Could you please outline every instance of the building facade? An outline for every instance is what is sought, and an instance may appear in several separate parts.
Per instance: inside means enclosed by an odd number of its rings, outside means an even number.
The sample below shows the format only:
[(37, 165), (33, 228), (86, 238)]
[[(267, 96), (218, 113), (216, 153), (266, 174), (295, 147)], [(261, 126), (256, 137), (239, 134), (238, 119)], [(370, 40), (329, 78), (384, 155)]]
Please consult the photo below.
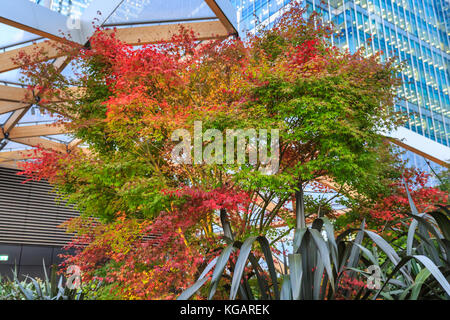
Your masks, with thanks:
[[(324, 21), (332, 21), (337, 31), (331, 39), (333, 44), (347, 49), (352, 53), (362, 46), (366, 46), (366, 54), (382, 51), (381, 60), (394, 56), (407, 64), (401, 75), (404, 84), (397, 94), (402, 98), (395, 107), (397, 111), (403, 111), (408, 117), (404, 132), (413, 136), (412, 140), (421, 140), (424, 147), (428, 144), (427, 140), (431, 140), (434, 148), (443, 153), (446, 161), (450, 159), (449, 145), (450, 141), (450, 111), (449, 84), (450, 78), (449, 17), (449, 0), (321, 0), (306, 0), (307, 12), (318, 11)], [(237, 10), (240, 33), (244, 35), (246, 31), (254, 31), (258, 23), (271, 27), (284, 9), (289, 6), (292, 0), (231, 0)], [(408, 151), (404, 157), (409, 159), (411, 164), (423, 170), (430, 171), (425, 159)], [(429, 163), (438, 171), (439, 166)], [(417, 139), (417, 134), (427, 139)]]
[(18, 170), (0, 167), (0, 277), (7, 276), (13, 278), (12, 270), (16, 269), (18, 275), (22, 278), (24, 274), (43, 278), (43, 264), (45, 264), (48, 273), (50, 266), (60, 264), (62, 260), (59, 254), (63, 253), (68, 254), (62, 249), (71, 239), (73, 234), (67, 233), (64, 228), (58, 227), (65, 221), (80, 215), (72, 206), (68, 206), (64, 201), (57, 201), (58, 197), (50, 184), (45, 181), (29, 181), (25, 183), (27, 176), (17, 175)]

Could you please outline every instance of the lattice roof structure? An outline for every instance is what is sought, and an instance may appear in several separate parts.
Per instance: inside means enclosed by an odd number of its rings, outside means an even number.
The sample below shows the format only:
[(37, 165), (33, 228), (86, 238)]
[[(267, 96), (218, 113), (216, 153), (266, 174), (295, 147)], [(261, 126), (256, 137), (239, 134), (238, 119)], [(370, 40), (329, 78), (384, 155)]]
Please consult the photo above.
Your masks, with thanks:
[(63, 125), (47, 125), (56, 121), (56, 116), (41, 112), (37, 105), (23, 102), (27, 90), (20, 80), (19, 67), (12, 58), (16, 57), (20, 51), (31, 52), (43, 48), (54, 65), (62, 72), (66, 72), (69, 61), (60, 55), (51, 42), (64, 40), (63, 36), (79, 44), (85, 45), (95, 31), (93, 20), (98, 25), (117, 28), (116, 38), (128, 44), (137, 45), (152, 43), (162, 40), (169, 40), (179, 29), (180, 25), (193, 30), (198, 36), (199, 41), (237, 35), (236, 11), (227, 0), (50, 0), (6, 0), (1, 2), (0, 13), (0, 166), (4, 167), (17, 168), (17, 163), (32, 157), (30, 152), (23, 152), (37, 145), (47, 148), (67, 152), (81, 144), (81, 140), (72, 138)]

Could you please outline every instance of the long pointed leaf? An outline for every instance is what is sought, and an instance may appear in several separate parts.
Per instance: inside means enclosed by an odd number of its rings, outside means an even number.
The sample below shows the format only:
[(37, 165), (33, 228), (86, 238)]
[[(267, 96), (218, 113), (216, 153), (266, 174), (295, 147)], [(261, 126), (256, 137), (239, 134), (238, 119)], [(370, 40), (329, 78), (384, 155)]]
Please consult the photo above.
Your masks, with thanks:
[(303, 271), (302, 266), (302, 258), (300, 254), (289, 254), (288, 258), (289, 262), (290, 278), (292, 294), (293, 300), (298, 300), (300, 299), (301, 291), (301, 287)]
[(317, 265), (316, 269), (314, 272), (313, 294), (313, 299), (315, 300), (319, 300), (320, 298), (321, 287), (321, 282), (323, 278), (324, 272), (324, 265), (322, 259), (319, 259)]
[(415, 259), (421, 262), (431, 273), (448, 295), (450, 295), (450, 285), (444, 276), (437, 267), (430, 259), (425, 256), (421, 255), (415, 255), (411, 256), (407, 256), (401, 259), (390, 274), (387, 280), (377, 293), (373, 297), (374, 300), (380, 295), (385, 287), (396, 273), (409, 261), (412, 259)]
[(297, 252), (300, 247), (303, 240), (305, 234), (308, 230), (307, 228), (304, 228), (300, 229), (296, 229), (294, 233), (293, 250), (294, 253), (298, 253)]
[(236, 296), (238, 290), (245, 266), (246, 266), (249, 254), (251, 250), (253, 242), (258, 238), (254, 236), (249, 238), (245, 240), (241, 247), (239, 256), (236, 263), (232, 280), (231, 288), (230, 293), (230, 300), (235, 300)]
[(379, 264), (377, 260), (370, 250), (369, 250), (360, 244), (354, 243), (353, 244), (357, 246), (370, 261), (371, 262), (375, 265), (379, 265)]
[(421, 262), (431, 273), (434, 277), (439, 283), (449, 296), (450, 296), (450, 285), (449, 283), (444, 276), (440, 271), (438, 268), (428, 257), (420, 255), (414, 255), (413, 257)]
[(327, 236), (327, 241), (330, 245), (330, 250), (332, 255), (333, 263), (335, 266), (335, 268), (338, 268), (338, 258), (337, 260), (338, 252), (337, 245), (335, 240), (334, 229), (334, 228), (330, 221), (326, 218), (321, 218), (324, 222), (324, 228), (326, 232)]
[(406, 190), (407, 196), (410, 206), (411, 210), (414, 215), (419, 215), (419, 213), (415, 205), (411, 196), (405, 179), (403, 179), (403, 183)]
[(434, 211), (427, 214), (431, 215), (439, 226), (445, 239), (450, 240), (450, 220), (442, 213), (438, 211)]
[[(249, 255), (249, 260), (251, 263), (254, 271), (256, 275), (261, 294), (261, 298), (264, 300), (269, 300), (270, 295), (270, 291), (268, 283), (266, 279), (262, 276), (261, 275), (260, 270), (263, 270), (262, 269), (255, 256), (251, 253)], [(251, 289), (246, 290), (251, 293)]]
[[(394, 265), (398, 265), (401, 259), (400, 258), (396, 252), (382, 237), (373, 232), (368, 230), (364, 230), (367, 235), (382, 249)], [(405, 268), (401, 268), (400, 270), (408, 281), (412, 284), (413, 281), (411, 277), (404, 269)]]
[(319, 250), (321, 259), (328, 274), (333, 291), (334, 291), (334, 283), (332, 270), (330, 260), (330, 254), (328, 248), (328, 247), (320, 234), (317, 230), (313, 229), (312, 229), (310, 230), (309, 230), (316, 245)]
[(196, 283), (195, 283), (190, 287), (183, 292), (177, 299), (178, 300), (186, 300), (190, 298), (209, 278), (210, 277), (206, 277), (207, 273), (211, 270), (214, 265), (216, 265), (218, 259), (216, 258), (210, 262), (200, 276)]
[(279, 300), (279, 295), (280, 295), (278, 287), (277, 276), (273, 258), (272, 254), (268, 240), (264, 237), (257, 237), (266, 260), (266, 261), (270, 276), (271, 276), (272, 284), (274, 289), (275, 299)]
[(289, 276), (288, 274), (283, 276), (283, 280), (281, 290), (280, 296), (280, 300), (292, 300), (292, 292), (291, 287), (290, 274)]
[(208, 298), (210, 300), (212, 299), (216, 291), (218, 284), (223, 273), (225, 267), (228, 262), (231, 253), (233, 249), (233, 245), (229, 245), (228, 247), (224, 249), (218, 259), (212, 275)]
[(412, 250), (414, 237), (415, 231), (418, 225), (418, 221), (415, 219), (414, 218), (411, 222), (411, 223), (408, 230), (407, 242), (406, 251), (407, 255), (411, 255), (412, 254)]
[(416, 277), (414, 286), (413, 287), (410, 298), (410, 300), (417, 300), (419, 294), (422, 287), (422, 286), (426, 280), (431, 274), (431, 273), (427, 268), (423, 268)]
[(177, 299), (178, 300), (186, 300), (188, 299), (199, 290), (208, 279), (209, 278), (205, 277), (196, 282), (196, 283), (184, 291)]
[[(359, 249), (357, 246), (353, 246), (351, 250), (351, 251), (348, 262), (348, 267), (356, 267), (357, 264), (359, 260)], [(364, 236), (365, 219), (364, 218), (361, 224), (360, 230), (357, 235), (355, 241), (354, 239), (353, 244), (361, 244)]]
[(232, 232), (231, 225), (228, 219), (228, 215), (225, 209), (221, 209), (220, 212), (220, 218), (223, 230), (224, 230), (224, 236), (232, 241), (234, 241), (234, 237)]

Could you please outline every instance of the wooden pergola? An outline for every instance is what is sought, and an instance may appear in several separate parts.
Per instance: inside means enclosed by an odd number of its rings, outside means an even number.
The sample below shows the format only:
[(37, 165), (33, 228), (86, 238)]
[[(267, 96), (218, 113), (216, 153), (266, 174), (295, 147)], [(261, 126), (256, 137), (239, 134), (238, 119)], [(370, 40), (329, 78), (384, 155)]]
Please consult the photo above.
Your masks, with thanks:
[[(130, 5), (123, 0), (93, 0), (78, 19), (79, 25), (75, 28), (70, 28), (69, 18), (42, 5), (36, 4), (28, 0), (16, 0), (3, 3), (0, 12), (0, 23), (37, 35), (37, 40), (21, 43), (19, 48), (8, 49), (0, 47), (4, 52), (0, 53), (0, 73), (10, 71), (22, 67), (15, 63), (14, 59), (20, 52), (33, 53), (37, 50), (45, 52), (45, 60), (53, 59), (53, 64), (60, 73), (70, 62), (56, 47), (53, 43), (64, 41), (68, 38), (72, 41), (83, 45), (87, 43), (95, 31), (92, 22), (108, 27), (117, 26), (116, 37), (123, 42), (132, 45), (143, 45), (168, 40), (179, 31), (180, 26), (191, 29), (196, 33), (199, 40), (219, 39), (238, 34), (235, 11), (228, 0), (210, 0), (192, 1), (193, 7), (191, 12), (186, 12), (186, 16), (175, 20), (168, 20), (162, 15), (159, 21), (142, 19), (138, 22), (122, 23), (118, 25), (108, 23), (108, 19), (123, 5)], [(24, 150), (0, 151), (0, 166), (13, 168), (17, 168), (17, 162), (32, 158), (29, 148), (39, 145), (43, 148), (66, 152), (78, 147), (82, 140), (74, 139), (65, 143), (48, 139), (47, 136), (68, 133), (64, 125), (52, 124), (21, 125), (20, 122), (33, 105), (26, 98), (30, 91), (16, 83), (3, 83), (0, 79), (0, 115), (11, 113), (1, 127), (0, 134), (0, 148), (3, 149), (10, 141), (24, 145)], [(191, 13), (200, 8), (207, 12), (208, 16), (193, 18)]]

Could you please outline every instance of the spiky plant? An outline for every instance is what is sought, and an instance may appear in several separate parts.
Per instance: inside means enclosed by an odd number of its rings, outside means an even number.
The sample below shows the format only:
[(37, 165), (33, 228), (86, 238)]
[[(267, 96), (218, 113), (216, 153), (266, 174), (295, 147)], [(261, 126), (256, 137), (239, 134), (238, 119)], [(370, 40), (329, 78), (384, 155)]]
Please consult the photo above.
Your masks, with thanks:
[[(379, 270), (378, 278), (381, 287), (361, 287), (352, 299), (377, 299), (381, 297), (388, 299), (449, 299), (450, 291), (449, 278), (450, 232), (449, 209), (443, 207), (439, 210), (429, 213), (418, 213), (407, 188), (411, 209), (411, 221), (405, 248), (401, 248), (398, 253), (385, 239), (375, 233), (364, 228), (364, 221), (359, 229), (348, 229), (335, 238), (332, 222), (325, 218), (317, 218), (310, 227), (297, 228), (295, 232), (292, 252), (285, 263), (285, 273), (277, 273), (269, 242), (265, 236), (255, 236), (247, 238), (244, 242), (234, 241), (231, 226), (227, 219), (226, 212), (222, 209), (220, 216), (225, 238), (228, 245), (217, 258), (210, 262), (194, 284), (179, 296), (179, 300), (188, 299), (209, 281), (208, 299), (213, 299), (223, 274), (232, 273), (229, 300), (237, 299), (238, 295), (242, 299), (308, 299), (337, 299), (337, 288), (343, 276), (349, 273), (354, 276), (361, 274), (372, 278), (374, 275), (363, 270), (368, 267), (373, 266)], [(264, 256), (266, 268), (264, 269), (252, 250), (254, 242), (258, 243)], [(369, 250), (362, 245), (365, 234), (383, 253), (377, 254), (376, 249)], [(255, 276), (259, 295), (255, 295), (248, 282)], [(239, 254), (235, 264), (230, 258), (231, 254), (239, 249)], [(252, 273), (245, 273), (245, 269), (250, 262)], [(305, 215), (297, 213), (297, 220)], [(353, 241), (348, 240), (350, 236), (355, 236)], [(270, 280), (265, 277), (268, 272)], [(298, 225), (306, 225), (304, 221)], [(347, 292), (346, 297), (350, 298)]]
[[(378, 268), (380, 277), (383, 285), (373, 296), (374, 300), (380, 296), (385, 299), (396, 300), (409, 299), (413, 300), (434, 299), (449, 299), (450, 295), (450, 222), (449, 218), (450, 212), (449, 207), (440, 206), (437, 210), (426, 213), (419, 213), (405, 184), (411, 212), (407, 214), (411, 217), (408, 232), (399, 236), (399, 239), (406, 238), (405, 245), (396, 250), (386, 241), (374, 233), (369, 234), (370, 238), (382, 249), (386, 256), (381, 262), (367, 249), (361, 246), (362, 254)], [(355, 271), (370, 276), (362, 270), (355, 269)]]
[(50, 280), (47, 274), (45, 263), (43, 263), (44, 275), (44, 280), (42, 280), (28, 276), (24, 280), (19, 281), (16, 268), (13, 271), (13, 280), (0, 283), (0, 292), (4, 292), (6, 294), (1, 298), (12, 300), (83, 300), (85, 295), (85, 294), (81, 288), (77, 289), (71, 289), (66, 286), (63, 286), (63, 278), (62, 274), (57, 280), (57, 271), (55, 266), (52, 266), (50, 276)]

